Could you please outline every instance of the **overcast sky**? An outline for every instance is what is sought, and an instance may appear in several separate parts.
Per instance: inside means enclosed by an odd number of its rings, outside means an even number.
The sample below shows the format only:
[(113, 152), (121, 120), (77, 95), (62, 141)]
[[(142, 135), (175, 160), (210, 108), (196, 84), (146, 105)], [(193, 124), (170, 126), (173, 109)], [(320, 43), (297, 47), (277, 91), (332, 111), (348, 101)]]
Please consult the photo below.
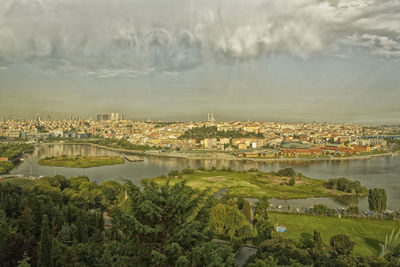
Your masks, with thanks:
[(31, 119), (37, 113), (55, 118), (65, 118), (72, 115), (87, 118), (101, 113), (118, 112), (131, 119), (202, 120), (207, 119), (207, 112), (213, 112), (218, 120), (265, 120), (400, 123), (400, 1), (347, 0), (77, 0), (0, 0), (0, 116)]

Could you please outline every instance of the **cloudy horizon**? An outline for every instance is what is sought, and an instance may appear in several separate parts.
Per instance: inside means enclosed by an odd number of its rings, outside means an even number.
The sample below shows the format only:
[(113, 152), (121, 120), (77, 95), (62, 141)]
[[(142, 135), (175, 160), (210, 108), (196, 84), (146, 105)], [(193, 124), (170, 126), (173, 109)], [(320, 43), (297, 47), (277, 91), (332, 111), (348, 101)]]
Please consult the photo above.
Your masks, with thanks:
[(205, 118), (208, 112), (213, 112), (221, 120), (261, 120), (400, 123), (400, 1), (332, 0), (284, 0), (280, 1), (264, 0), (112, 0), (3, 0), (0, 4), (0, 117), (33, 118), (34, 114), (63, 118), (70, 116), (93, 117), (97, 114), (115, 112), (125, 114), (129, 119), (200, 120)]

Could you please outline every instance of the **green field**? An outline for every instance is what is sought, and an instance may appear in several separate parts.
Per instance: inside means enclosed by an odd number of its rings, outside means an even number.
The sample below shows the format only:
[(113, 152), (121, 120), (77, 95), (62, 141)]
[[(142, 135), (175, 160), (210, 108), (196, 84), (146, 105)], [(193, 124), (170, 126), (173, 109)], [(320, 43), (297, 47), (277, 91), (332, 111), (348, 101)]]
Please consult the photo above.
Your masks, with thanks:
[(63, 156), (59, 157), (55, 157), (40, 159), (37, 164), (48, 166), (64, 167), (83, 168), (97, 167), (101, 166), (110, 165), (120, 164), (124, 163), (124, 159), (119, 156)]
[(327, 189), (322, 185), (327, 181), (316, 179), (308, 178), (300, 174), (295, 175), (296, 183), (292, 186), (288, 185), (290, 177), (273, 175), (273, 173), (241, 171), (232, 171), (210, 170), (208, 171), (197, 171), (192, 174), (183, 174), (181, 178), (175, 177), (160, 177), (144, 179), (144, 183), (152, 181), (161, 184), (168, 181), (172, 184), (186, 180), (188, 186), (201, 191), (207, 191), (210, 195), (222, 189), (227, 189), (229, 195), (241, 197), (261, 198), (262, 197), (286, 199), (318, 197), (325, 197), (351, 195), (351, 194), (331, 189)]
[(37, 181), (36, 180), (32, 180), (24, 178), (10, 178), (1, 180), (0, 179), (0, 183), (7, 183), (21, 187), (24, 191), (25, 190), (32, 188), (35, 185)]
[(291, 214), (274, 212), (270, 212), (269, 214), (271, 221), (274, 225), (283, 225), (287, 228), (288, 232), (283, 234), (284, 238), (299, 239), (297, 240), (312, 238), (314, 230), (319, 230), (325, 245), (329, 245), (329, 240), (333, 235), (342, 234), (347, 234), (355, 244), (354, 252), (363, 255), (376, 255), (380, 252), (379, 243), (384, 243), (386, 235), (390, 235), (391, 231), (395, 228), (397, 233), (400, 228), (400, 222), (392, 221), (367, 219), (349, 218), (345, 218), (318, 216), (299, 214)]

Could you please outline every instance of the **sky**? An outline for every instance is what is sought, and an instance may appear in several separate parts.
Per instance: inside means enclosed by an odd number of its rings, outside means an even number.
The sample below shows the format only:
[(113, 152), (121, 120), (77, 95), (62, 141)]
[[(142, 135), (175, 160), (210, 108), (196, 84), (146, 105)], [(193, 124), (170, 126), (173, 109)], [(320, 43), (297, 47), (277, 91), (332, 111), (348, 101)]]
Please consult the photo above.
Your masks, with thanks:
[(0, 0), (0, 117), (33, 119), (35, 114), (60, 119), (75, 116), (95, 118), (96, 114), (117, 112), (132, 120), (207, 120), (207, 112), (213, 112), (217, 120), (305, 121), (369, 123), (400, 123), (400, 0), (162, 0)]

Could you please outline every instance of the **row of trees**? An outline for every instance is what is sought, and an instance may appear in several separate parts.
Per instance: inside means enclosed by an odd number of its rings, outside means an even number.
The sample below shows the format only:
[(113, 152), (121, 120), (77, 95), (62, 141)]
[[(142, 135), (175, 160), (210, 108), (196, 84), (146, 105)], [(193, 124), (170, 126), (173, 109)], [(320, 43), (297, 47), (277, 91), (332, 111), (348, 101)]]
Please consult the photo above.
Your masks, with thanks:
[(343, 178), (329, 179), (324, 185), (325, 187), (331, 189), (336, 189), (336, 190), (348, 193), (352, 193), (361, 194), (368, 192), (367, 188), (360, 185), (362, 184), (357, 180), (355, 181), (350, 181), (349, 179), (342, 177)]

